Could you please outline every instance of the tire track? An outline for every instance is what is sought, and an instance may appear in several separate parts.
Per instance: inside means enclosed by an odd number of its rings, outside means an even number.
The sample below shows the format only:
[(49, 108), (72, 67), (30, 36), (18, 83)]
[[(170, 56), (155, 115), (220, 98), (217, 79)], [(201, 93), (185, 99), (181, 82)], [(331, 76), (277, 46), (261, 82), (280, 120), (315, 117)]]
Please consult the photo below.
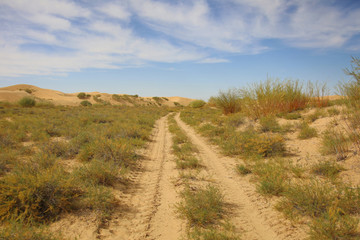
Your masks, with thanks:
[(170, 150), (171, 138), (167, 128), (166, 116), (157, 121), (154, 131), (152, 141), (144, 154), (146, 157), (142, 162), (140, 169), (131, 178), (128, 189), (118, 191), (118, 196), (123, 206), (113, 216), (112, 220), (109, 221), (108, 226), (101, 229), (98, 239), (115, 240), (120, 240), (165, 239), (179, 239), (182, 233), (183, 225), (181, 221), (177, 219), (171, 206), (176, 202), (177, 196), (174, 186), (171, 181), (177, 173), (175, 169), (174, 163), (171, 159)]
[(265, 240), (284, 239), (289, 239), (293, 240), (306, 238), (305, 232), (292, 226), (289, 221), (285, 220), (279, 213), (272, 209), (270, 204), (265, 201), (259, 194), (257, 194), (253, 185), (247, 181), (239, 177), (234, 170), (236, 163), (236, 159), (220, 157), (202, 137), (198, 136), (192, 128), (187, 126), (180, 118), (178, 113), (175, 118), (178, 124), (186, 133), (193, 143), (198, 147), (203, 163), (209, 170), (213, 174), (213, 178), (219, 183), (220, 187), (224, 193), (226, 201), (233, 206), (231, 210), (233, 216), (230, 222), (243, 231), (242, 236), (243, 239)]

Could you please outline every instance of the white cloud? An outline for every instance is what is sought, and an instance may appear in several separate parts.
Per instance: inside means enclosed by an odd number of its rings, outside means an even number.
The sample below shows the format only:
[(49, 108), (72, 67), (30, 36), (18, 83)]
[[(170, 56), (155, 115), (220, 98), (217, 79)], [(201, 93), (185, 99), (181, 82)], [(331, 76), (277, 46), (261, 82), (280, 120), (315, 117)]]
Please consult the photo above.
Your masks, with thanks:
[[(0, 4), (0, 53), (0, 76), (20, 76), (24, 74), (59, 74), (89, 68), (104, 68), (108, 69), (139, 66), (152, 62), (164, 62), (171, 63), (187, 61), (198, 63), (227, 63), (226, 54), (257, 54), (272, 48), (263, 40), (276, 39), (292, 47), (309, 48), (359, 48), (355, 43), (349, 44), (349, 39), (360, 33), (360, 9), (348, 9), (338, 7), (325, 1), (295, 0), (275, 0), (271, 1), (259, 0), (184, 0), (180, 1), (148, 0), (99, 1), (43, 0), (2, 0)], [(225, 58), (216, 58), (220, 55)]]
[(198, 63), (210, 64), (215, 63), (225, 63), (229, 62), (229, 60), (220, 58), (206, 58), (204, 59), (199, 61)]

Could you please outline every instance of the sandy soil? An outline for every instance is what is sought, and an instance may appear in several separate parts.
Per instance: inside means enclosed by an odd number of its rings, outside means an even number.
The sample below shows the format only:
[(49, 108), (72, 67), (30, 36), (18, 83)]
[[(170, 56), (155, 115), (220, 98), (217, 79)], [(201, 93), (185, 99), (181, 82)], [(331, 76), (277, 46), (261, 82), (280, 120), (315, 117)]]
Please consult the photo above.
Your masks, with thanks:
[(294, 226), (279, 213), (273, 209), (270, 203), (256, 192), (254, 185), (250, 183), (245, 179), (240, 177), (235, 171), (236, 159), (221, 156), (217, 150), (199, 135), (190, 127), (180, 120), (179, 115), (176, 115), (175, 119), (179, 125), (186, 133), (193, 143), (197, 146), (200, 151), (200, 155), (204, 164), (212, 174), (215, 180), (224, 193), (226, 202), (232, 206), (232, 214), (231, 223), (235, 225), (241, 232), (242, 239), (267, 239), (271, 240), (278, 239), (306, 239), (306, 230)]
[[(77, 97), (78, 93), (64, 93), (59, 91), (48, 89), (44, 89), (36, 86), (24, 84), (20, 84), (11, 86), (0, 88), (0, 101), (14, 102), (18, 102), (22, 98), (26, 96), (31, 96), (39, 100), (44, 101), (50, 102), (56, 105), (78, 106), (82, 100)], [(182, 97), (176, 97), (160, 98), (161, 102), (158, 102), (151, 97), (136, 97), (138, 98), (126, 97), (129, 95), (121, 94), (117, 95), (125, 97), (125, 98), (120, 101), (116, 101), (112, 98), (112, 94), (107, 93), (95, 92), (84, 92), (92, 96), (87, 100), (93, 104), (98, 103), (92, 98), (97, 95), (100, 100), (108, 102), (114, 105), (157, 105), (161, 104), (167, 106), (175, 106), (174, 102), (177, 102), (182, 105), (186, 106), (195, 99), (184, 98)], [(33, 91), (30, 94), (24, 91), (27, 90)]]
[(127, 190), (119, 193), (123, 210), (116, 212), (105, 228), (99, 230), (98, 239), (107, 239), (111, 240), (120, 239), (127, 239), (131, 240), (144, 239), (157, 239), (162, 240), (179, 239), (185, 230), (185, 223), (178, 219), (174, 211), (173, 204), (177, 202), (178, 196), (173, 183), (173, 179), (177, 177), (177, 171), (172, 157), (170, 152), (171, 138), (167, 128), (166, 116), (157, 122), (153, 139), (145, 154), (146, 158), (143, 160), (141, 168), (132, 176), (132, 180)]

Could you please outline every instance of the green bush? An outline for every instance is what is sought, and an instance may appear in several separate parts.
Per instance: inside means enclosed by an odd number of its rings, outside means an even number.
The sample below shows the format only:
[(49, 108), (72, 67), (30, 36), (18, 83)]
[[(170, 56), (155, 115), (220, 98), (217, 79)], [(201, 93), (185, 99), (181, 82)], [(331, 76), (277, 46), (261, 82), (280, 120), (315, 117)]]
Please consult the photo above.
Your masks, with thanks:
[(55, 167), (39, 170), (32, 167), (27, 165), (15, 170), (12, 173), (5, 176), (0, 181), (0, 220), (22, 219), (26, 222), (36, 221), (37, 222), (45, 222), (54, 219), (63, 211), (68, 211), (72, 209), (82, 193), (74, 179), (60, 167)]
[(34, 107), (36, 104), (36, 100), (34, 98), (28, 97), (24, 97), (19, 101), (19, 105), (23, 107)]
[(90, 98), (91, 95), (87, 94), (83, 92), (81, 92), (76, 96), (80, 99), (86, 99)]
[(0, 239), (3, 240), (60, 240), (63, 238), (53, 235), (55, 234), (48, 233), (45, 229), (27, 225), (22, 223), (18, 223), (12, 222), (10, 224), (0, 229)]
[(200, 108), (204, 106), (205, 106), (206, 102), (202, 100), (194, 100), (196, 101), (192, 101), (189, 105), (190, 107), (195, 108)]
[(238, 90), (234, 89), (230, 89), (226, 92), (220, 91), (217, 97), (212, 97), (210, 103), (215, 103), (215, 105), (221, 109), (222, 109), (223, 113), (226, 115), (234, 113), (241, 111), (241, 98)]
[(89, 101), (85, 100), (81, 102), (80, 101), (80, 105), (85, 107), (89, 106), (93, 106), (92, 105)]
[(271, 116), (267, 116), (265, 117), (261, 117), (259, 122), (261, 127), (261, 131), (264, 132), (281, 132), (282, 130), (278, 122), (275, 117)]
[(324, 161), (316, 164), (311, 167), (311, 172), (318, 175), (327, 177), (332, 179), (336, 177), (343, 169), (343, 168), (334, 162), (332, 161)]
[(303, 122), (301, 125), (300, 131), (298, 137), (300, 139), (309, 139), (317, 136), (317, 132), (315, 128), (310, 127), (306, 122)]
[(187, 188), (181, 194), (183, 199), (177, 206), (177, 210), (180, 215), (181, 216), (188, 220), (191, 225), (204, 226), (213, 223), (222, 218), (224, 211), (224, 203), (223, 196), (218, 188), (208, 185), (206, 188), (193, 191)]

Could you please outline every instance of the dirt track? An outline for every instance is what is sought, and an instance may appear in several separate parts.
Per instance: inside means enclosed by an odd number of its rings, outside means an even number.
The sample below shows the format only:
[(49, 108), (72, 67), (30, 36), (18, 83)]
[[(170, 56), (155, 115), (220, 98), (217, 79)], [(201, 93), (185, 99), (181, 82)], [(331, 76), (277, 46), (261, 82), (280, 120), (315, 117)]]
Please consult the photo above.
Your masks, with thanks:
[[(185, 236), (185, 222), (176, 216), (173, 205), (180, 201), (178, 194), (173, 183), (178, 176), (170, 149), (171, 143), (171, 136), (167, 128), (166, 116), (157, 122), (152, 141), (146, 151), (141, 169), (134, 174), (127, 190), (119, 191), (119, 197), (124, 205), (124, 211), (115, 214), (106, 226), (101, 229), (98, 235), (98, 239), (129, 239), (133, 240), (148, 239), (160, 239), (175, 240)], [(236, 160), (231, 158), (221, 156), (214, 147), (209, 144), (190, 127), (181, 121), (178, 114), (175, 118), (177, 122), (200, 151), (199, 155), (205, 167), (222, 191), (228, 204), (231, 208), (230, 220), (240, 234), (242, 239), (261, 239), (265, 240), (284, 239), (306, 239), (306, 233), (294, 227), (272, 208), (268, 201), (256, 193), (254, 185), (238, 175), (235, 171)]]

